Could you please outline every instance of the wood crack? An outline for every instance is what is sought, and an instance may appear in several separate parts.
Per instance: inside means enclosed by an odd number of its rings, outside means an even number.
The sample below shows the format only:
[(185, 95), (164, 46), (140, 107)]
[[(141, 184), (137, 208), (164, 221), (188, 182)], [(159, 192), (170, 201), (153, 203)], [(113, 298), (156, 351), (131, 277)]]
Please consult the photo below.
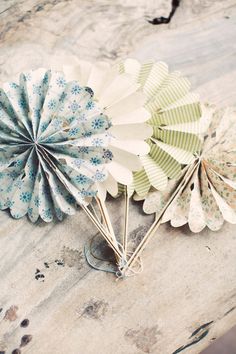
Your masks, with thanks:
[(176, 11), (180, 4), (180, 1), (182, 0), (172, 0), (171, 10), (168, 17), (162, 17), (164, 16), (154, 18), (153, 20), (148, 20), (148, 22), (154, 25), (167, 24), (170, 22)]
[(197, 344), (199, 342), (208, 335), (210, 328), (211, 324), (215, 321), (211, 321), (202, 325), (195, 330), (194, 331), (189, 338), (190, 339), (191, 339), (189, 343), (180, 347), (171, 354), (175, 354), (179, 353), (193, 345)]

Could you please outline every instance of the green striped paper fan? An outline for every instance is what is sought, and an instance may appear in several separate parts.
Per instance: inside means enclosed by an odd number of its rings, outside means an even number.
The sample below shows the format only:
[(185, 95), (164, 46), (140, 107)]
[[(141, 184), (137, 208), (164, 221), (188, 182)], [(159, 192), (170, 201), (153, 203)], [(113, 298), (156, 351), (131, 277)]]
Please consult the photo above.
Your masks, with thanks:
[(151, 113), (151, 118), (148, 122), (153, 129), (153, 136), (147, 141), (150, 146), (150, 153), (145, 156), (141, 156), (142, 169), (134, 174), (133, 184), (128, 191), (135, 191), (139, 198), (143, 198), (147, 194), (151, 187), (159, 190), (163, 190), (167, 187), (168, 179), (177, 178), (181, 172), (182, 167), (193, 162), (195, 154), (201, 150), (201, 140), (199, 136), (199, 122), (201, 115), (201, 108), (197, 95), (190, 92), (190, 82), (178, 72), (169, 73), (168, 66), (162, 62), (147, 62), (143, 64), (130, 58), (119, 64), (121, 72), (125, 72), (131, 74), (135, 82), (139, 83), (146, 98), (145, 108)]

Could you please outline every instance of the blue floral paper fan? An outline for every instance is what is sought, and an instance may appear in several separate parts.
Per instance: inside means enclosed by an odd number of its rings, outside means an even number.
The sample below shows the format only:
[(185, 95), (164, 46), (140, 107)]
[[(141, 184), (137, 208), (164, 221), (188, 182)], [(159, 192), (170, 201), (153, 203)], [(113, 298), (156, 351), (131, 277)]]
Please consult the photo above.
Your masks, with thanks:
[(96, 196), (96, 182), (106, 179), (106, 171), (103, 164), (112, 160), (112, 154), (107, 148), (109, 141), (107, 130), (110, 126), (110, 121), (100, 110), (94, 102), (92, 90), (80, 86), (76, 81), (66, 82), (62, 73), (40, 69), (20, 75), (19, 84), (14, 82), (5, 84), (0, 92), (0, 209), (10, 209), (11, 215), (15, 218), (20, 218), (27, 214), (33, 223), (40, 217), (48, 223), (55, 216), (61, 220), (64, 214), (73, 214), (76, 209), (76, 203), (87, 205), (90, 197)]

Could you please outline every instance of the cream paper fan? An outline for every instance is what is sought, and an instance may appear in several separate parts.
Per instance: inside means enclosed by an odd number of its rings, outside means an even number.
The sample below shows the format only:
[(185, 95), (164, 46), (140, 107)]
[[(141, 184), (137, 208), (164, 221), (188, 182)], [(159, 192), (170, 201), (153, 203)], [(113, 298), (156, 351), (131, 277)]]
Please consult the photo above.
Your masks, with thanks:
[(112, 122), (112, 126), (109, 130), (111, 137), (109, 148), (113, 155), (112, 162), (107, 165), (108, 177), (105, 181), (99, 184), (100, 198), (105, 199), (107, 190), (113, 196), (118, 195), (118, 184), (129, 185), (133, 183), (133, 172), (141, 170), (142, 167), (140, 157), (148, 154), (150, 150), (150, 146), (146, 141), (152, 134), (152, 127), (145, 123), (150, 119), (151, 115), (149, 111), (144, 107), (146, 99), (144, 93), (139, 89), (141, 85), (133, 80), (132, 75), (120, 71), (120, 65), (111, 65), (105, 62), (97, 62), (93, 64), (89, 62), (80, 60), (76, 58), (64, 58), (59, 61), (54, 59), (53, 61), (56, 65), (61, 67), (65, 75), (68, 80), (77, 80), (81, 86), (87, 87), (91, 89), (94, 95), (94, 99), (98, 105), (109, 118)]
[(201, 116), (201, 109), (198, 96), (190, 92), (190, 82), (178, 72), (174, 72), (170, 73), (166, 64), (162, 62), (147, 62), (142, 64), (132, 59), (128, 59), (120, 64), (121, 72), (127, 73), (132, 75), (134, 82), (140, 85), (146, 98), (144, 107), (150, 112), (151, 116), (148, 123), (153, 129), (153, 134), (151, 138), (147, 140), (150, 147), (150, 154), (141, 156), (142, 170), (134, 174), (133, 189), (137, 192), (136, 199), (142, 199), (149, 191), (151, 186), (158, 190), (165, 190), (169, 179), (175, 178), (180, 175), (182, 166), (189, 164), (194, 161), (194, 154), (200, 150), (201, 145), (201, 141), (198, 136), (199, 132), (199, 120)]
[(214, 231), (220, 229), (223, 224), (224, 220), (230, 223), (236, 224), (236, 146), (235, 142), (236, 126), (236, 109), (227, 109), (223, 110), (215, 110), (213, 114), (211, 123), (205, 135), (203, 148), (200, 154), (190, 166), (183, 171), (182, 178), (176, 181), (172, 181), (164, 193), (159, 192), (149, 193), (144, 203), (144, 211), (148, 213), (156, 212), (159, 215), (170, 199), (175, 190), (178, 191), (164, 213), (162, 218), (162, 222), (170, 221), (172, 226), (178, 227), (188, 223), (190, 228), (194, 232), (200, 232), (205, 226)]

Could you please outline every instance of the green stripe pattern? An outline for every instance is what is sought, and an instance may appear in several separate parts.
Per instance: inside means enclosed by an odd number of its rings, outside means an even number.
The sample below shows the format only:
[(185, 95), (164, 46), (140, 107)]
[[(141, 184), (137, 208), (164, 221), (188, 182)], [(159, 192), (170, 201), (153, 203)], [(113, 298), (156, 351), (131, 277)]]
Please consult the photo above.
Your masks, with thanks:
[(183, 163), (191, 161), (191, 155), (194, 159), (194, 154), (200, 151), (201, 147), (201, 143), (199, 127), (199, 120), (201, 116), (201, 109), (198, 97), (190, 92), (190, 82), (178, 72), (169, 73), (167, 64), (160, 62), (148, 62), (141, 64), (133, 60), (133, 67), (131, 59), (120, 63), (120, 71), (128, 73), (133, 76), (134, 81), (140, 84), (141, 88), (145, 94), (146, 100), (145, 108), (151, 112), (151, 119), (147, 122), (153, 127), (153, 135), (148, 142), (150, 146), (150, 153), (146, 156), (140, 157), (142, 163), (143, 169), (135, 173), (132, 188), (130, 185), (130, 190), (134, 190), (139, 196), (143, 197), (150, 191), (151, 186), (159, 190), (163, 190), (167, 187), (168, 179), (177, 178), (180, 174), (183, 167)]

